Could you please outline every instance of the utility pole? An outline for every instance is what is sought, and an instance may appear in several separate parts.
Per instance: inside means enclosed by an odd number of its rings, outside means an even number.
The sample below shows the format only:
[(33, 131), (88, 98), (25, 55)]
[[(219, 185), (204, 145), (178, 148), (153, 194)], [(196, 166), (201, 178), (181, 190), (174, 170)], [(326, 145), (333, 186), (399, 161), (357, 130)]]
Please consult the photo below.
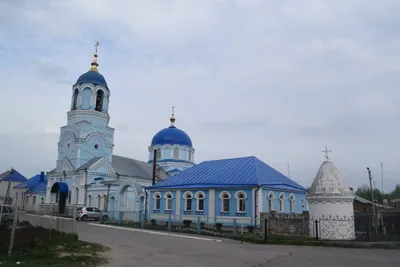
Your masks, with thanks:
[(384, 189), (383, 174), (383, 162), (381, 162), (381, 184), (382, 182), (381, 188), (381, 192), (383, 198)]
[(9, 173), (9, 181), (7, 189), (6, 194), (3, 200), (3, 204), (4, 205), (0, 206), (0, 229), (2, 224), (2, 219), (3, 209), (5, 209), (5, 207), (4, 206), (8, 204), (8, 200), (7, 200), (9, 196), (9, 193), (11, 185), (12, 178), (14, 170), (12, 167), (11, 170)]
[(371, 172), (369, 168), (370, 167), (367, 167), (367, 171), (368, 171), (370, 187), (372, 203), (373, 213), (373, 219), (375, 222), (375, 229), (377, 233), (376, 215), (375, 204), (373, 191), (372, 184), (372, 177)]

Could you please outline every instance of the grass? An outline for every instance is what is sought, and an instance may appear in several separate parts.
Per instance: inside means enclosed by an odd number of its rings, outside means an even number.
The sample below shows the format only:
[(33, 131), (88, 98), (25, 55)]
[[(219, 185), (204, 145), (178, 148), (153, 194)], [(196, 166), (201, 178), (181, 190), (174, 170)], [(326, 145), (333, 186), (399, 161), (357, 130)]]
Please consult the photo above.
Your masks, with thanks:
[(37, 233), (34, 244), (30, 243), (29, 246), (23, 246), (15, 247), (11, 257), (7, 256), (4, 250), (0, 254), (0, 267), (21, 265), (25, 267), (31, 267), (54, 266), (60, 267), (91, 266), (95, 266), (107, 262), (107, 259), (102, 255), (108, 248), (98, 244), (94, 244), (78, 240), (77, 235), (67, 234), (63, 234), (56, 232), (52, 232), (52, 239), (49, 238), (49, 229), (44, 229), (47, 234), (45, 237), (41, 233), (45, 231), (40, 228), (32, 228), (28, 229)]

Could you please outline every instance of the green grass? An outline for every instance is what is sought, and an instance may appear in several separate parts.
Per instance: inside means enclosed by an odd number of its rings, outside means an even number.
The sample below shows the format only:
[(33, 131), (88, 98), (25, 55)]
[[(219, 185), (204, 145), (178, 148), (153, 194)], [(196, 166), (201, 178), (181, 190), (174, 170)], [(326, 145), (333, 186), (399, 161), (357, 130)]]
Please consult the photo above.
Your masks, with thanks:
[(0, 256), (1, 267), (12, 266), (17, 266), (18, 261), (20, 263), (18, 266), (31, 267), (54, 266), (60, 267), (91, 266), (95, 266), (108, 261), (100, 254), (108, 249), (101, 245), (79, 241), (76, 235), (64, 234), (55, 233), (51, 241), (47, 238), (37, 239), (34, 247), (32, 247), (21, 249), (16, 248), (11, 257), (9, 257), (3, 253)]

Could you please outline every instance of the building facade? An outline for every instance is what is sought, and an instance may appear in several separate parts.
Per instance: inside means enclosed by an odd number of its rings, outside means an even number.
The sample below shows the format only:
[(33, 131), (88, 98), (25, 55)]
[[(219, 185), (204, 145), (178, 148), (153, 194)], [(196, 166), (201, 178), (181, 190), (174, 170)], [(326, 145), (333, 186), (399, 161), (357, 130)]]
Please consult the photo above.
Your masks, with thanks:
[(20, 210), (31, 211), (40, 211), (41, 207), (45, 204), (46, 195), (47, 177), (44, 171), (34, 176), (25, 182), (21, 183), (14, 187), (15, 197), (15, 204)]
[[(111, 92), (104, 76), (99, 73), (97, 59), (97, 45), (96, 52), (89, 71), (81, 75), (72, 87), (71, 103), (67, 116), (67, 125), (61, 127), (60, 136), (58, 144), (58, 156), (55, 169), (47, 173), (48, 181), (46, 189), (46, 206), (52, 209), (57, 205), (59, 213), (70, 213), (75, 206), (90, 206), (109, 211), (133, 211), (139, 212), (144, 210), (145, 196), (143, 188), (152, 184), (152, 166), (148, 163), (125, 157), (113, 155), (114, 141), (114, 129), (109, 126), (110, 116), (108, 112)], [(164, 179), (168, 177), (162, 168), (157, 167), (156, 179)]]
[(149, 163), (153, 163), (154, 159), (154, 152), (155, 154), (157, 164), (167, 172), (169, 176), (173, 176), (195, 165), (194, 160), (194, 154), (195, 150), (193, 147), (191, 139), (187, 133), (175, 126), (174, 108), (170, 119), (171, 125), (167, 128), (161, 130), (154, 136), (148, 149), (149, 151)]
[(218, 223), (231, 227), (235, 218), (238, 224), (260, 226), (260, 212), (275, 211), (279, 213), (300, 213), (306, 210), (306, 189), (255, 157), (240, 158), (206, 161), (155, 185), (148, 188), (149, 199), (147, 208), (150, 219), (162, 221), (169, 220), (170, 215), (173, 221), (182, 221), (187, 220), (196, 221), (199, 217), (202, 222), (213, 224)]
[[(323, 162), (319, 169), (311, 187), (308, 192), (307, 199), (309, 206), (309, 214), (312, 219), (309, 224), (313, 224), (314, 220), (318, 220), (319, 226), (319, 238), (323, 240), (351, 240), (355, 239), (354, 205), (354, 195), (350, 188), (345, 184), (340, 173), (331, 161), (327, 159), (327, 160)], [(310, 226), (312, 236), (315, 236), (314, 225)]]
[(19, 196), (15, 194), (15, 192), (14, 187), (21, 183), (27, 182), (27, 178), (20, 173), (17, 170), (13, 169), (7, 171), (0, 174), (0, 203), (4, 203), (13, 204), (18, 200), (15, 199)]

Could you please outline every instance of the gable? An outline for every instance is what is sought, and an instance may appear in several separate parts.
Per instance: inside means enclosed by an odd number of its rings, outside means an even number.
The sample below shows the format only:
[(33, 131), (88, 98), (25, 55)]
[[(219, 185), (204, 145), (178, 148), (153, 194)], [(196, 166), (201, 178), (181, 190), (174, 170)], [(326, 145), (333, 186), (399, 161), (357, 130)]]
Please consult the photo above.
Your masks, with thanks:
[(98, 160), (93, 165), (88, 168), (88, 171), (92, 172), (108, 174), (109, 175), (116, 175), (116, 173), (115, 171), (109, 162), (103, 157)]
[(65, 170), (66, 171), (74, 171), (75, 169), (74, 167), (67, 157), (64, 157), (60, 164), (59, 165), (56, 171), (59, 172), (61, 172)]

